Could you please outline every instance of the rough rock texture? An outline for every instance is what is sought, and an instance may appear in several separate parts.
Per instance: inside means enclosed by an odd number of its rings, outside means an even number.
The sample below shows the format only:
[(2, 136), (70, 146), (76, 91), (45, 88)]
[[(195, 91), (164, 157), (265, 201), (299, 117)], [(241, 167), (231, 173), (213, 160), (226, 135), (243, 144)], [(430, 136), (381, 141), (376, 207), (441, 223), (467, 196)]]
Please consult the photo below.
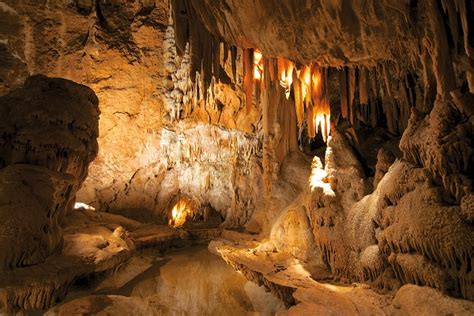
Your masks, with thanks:
[(72, 175), (74, 179), (71, 195), (72, 199), (86, 178), (89, 164), (96, 157), (98, 150), (97, 138), (99, 133), (98, 128), (99, 112), (97, 98), (92, 90), (86, 87), (67, 80), (42, 76), (34, 76), (27, 79), (22, 87), (14, 90), (0, 98), (0, 115), (3, 119), (0, 123), (0, 145), (3, 149), (0, 155), (0, 169), (9, 165), (19, 163), (43, 166), (53, 171)]
[[(265, 55), (276, 56), (284, 56), (302, 64), (315, 61), (323, 65), (339, 67), (343, 65), (372, 66), (381, 61), (395, 60), (405, 65), (418, 58), (421, 49), (436, 50), (445, 53), (448, 49), (439, 45), (447, 42), (446, 35), (450, 36), (457, 52), (472, 59), (472, 39), (470, 33), (471, 21), (469, 17), (471, 6), (463, 1), (443, 1), (436, 3), (430, 1), (402, 2), (387, 0), (381, 2), (371, 1), (356, 1), (348, 4), (340, 1), (267, 1), (257, 4), (249, 0), (242, 1), (230, 0), (219, 2), (208, 0), (198, 4), (191, 1), (178, 0), (173, 2), (174, 7), (181, 9), (181, 37), (189, 34), (182, 20), (197, 16), (210, 31), (222, 37), (227, 43), (242, 47), (258, 47)], [(417, 42), (435, 39), (432, 43), (424, 42), (422, 47), (416, 47)], [(439, 21), (449, 14), (449, 21), (446, 26)], [(435, 62), (435, 66), (442, 68), (447, 65)], [(443, 59), (447, 56), (435, 56)]]
[(66, 223), (64, 227), (64, 244), (60, 253), (50, 256), (42, 263), (8, 271), (0, 276), (0, 310), (11, 313), (20, 310), (43, 310), (51, 307), (64, 298), (76, 280), (88, 277), (98, 273), (116, 270), (127, 262), (139, 248), (154, 247), (159, 250), (167, 249), (174, 243), (179, 242), (187, 236), (165, 226), (145, 224), (117, 215), (107, 213), (77, 210), (67, 216)]
[(94, 93), (90, 89), (67, 80), (35, 76), (27, 79), (24, 85), (6, 95), (0, 97), (0, 145), (3, 149), (0, 153), (1, 227), (1, 246), (2, 250), (1, 269), (38, 264), (60, 247), (63, 240), (61, 226), (67, 213), (75, 199), (75, 194), (86, 177), (88, 165), (96, 156), (98, 149), (96, 139), (98, 135), (98, 101)]
[[(0, 64), (0, 95), (19, 85), (25, 76), (38, 73), (70, 79), (91, 87), (99, 97), (101, 114), (98, 158), (91, 165), (87, 179), (78, 195), (78, 200), (102, 209), (160, 221), (165, 207), (179, 192), (198, 198), (203, 205), (209, 205), (220, 212), (228, 227), (237, 227), (247, 222), (256, 206), (261, 171), (257, 170), (262, 149), (259, 122), (260, 112), (254, 109), (250, 115), (245, 111), (244, 95), (240, 88), (242, 80), (242, 65), (222, 60), (221, 65), (224, 81), (213, 84), (210, 92), (190, 82), (189, 55), (181, 57), (176, 54), (174, 30), (170, 25), (169, 1), (121, 0), (75, 1), (60, 0), (37, 3), (12, 1), (1, 1), (0, 57), (7, 62)], [(236, 59), (241, 58), (241, 51), (235, 50)], [(246, 187), (249, 182), (255, 183), (255, 188)], [(200, 144), (192, 141), (202, 138)]]
[[(406, 162), (396, 161), (381, 180), (373, 193), (363, 196), (363, 192), (365, 179), (358, 168), (347, 160), (349, 147), (337, 139), (342, 137), (335, 132), (328, 145), (325, 170), (329, 175), (314, 187), (311, 194), (313, 202), (310, 214), (315, 240), (322, 252), (323, 259), (334, 275), (352, 280), (361, 280), (374, 283), (381, 287), (392, 288), (397, 286), (396, 279), (402, 283), (412, 283), (434, 287), (454, 295), (472, 298), (473, 273), (470, 268), (473, 255), (474, 230), (463, 218), (460, 205), (447, 205), (443, 199), (443, 188), (436, 184), (429, 171)], [(325, 184), (330, 184), (330, 190)]]
[(63, 219), (67, 204), (71, 196), (74, 180), (72, 176), (62, 173), (51, 171), (43, 167), (17, 164), (9, 166), (0, 170), (0, 249), (2, 249), (0, 256), (0, 269), (10, 268), (33, 265), (42, 262), (62, 244), (62, 230), (60, 224)]
[(468, 315), (473, 313), (474, 304), (471, 302), (455, 299), (448, 297), (433, 289), (411, 285), (405, 285), (397, 292), (392, 304), (398, 310), (393, 314), (398, 315), (444, 315), (448, 314), (463, 315)]
[[(218, 212), (228, 227), (266, 233), (259, 237), (269, 239), (257, 260), (268, 256), (296, 257), (314, 265), (322, 262), (337, 282), (363, 281), (386, 290), (395, 290), (405, 283), (427, 285), (464, 298), (473, 299), (473, 222), (472, 203), (474, 54), (472, 1), (455, 0), (383, 1), (301, 1), (173, 0), (171, 13), (166, 1), (54, 1), (35, 6), (29, 2), (1, 1), (0, 13), (6, 26), (0, 31), (0, 54), (6, 62), (0, 68), (2, 94), (18, 84), (18, 77), (37, 72), (67, 77), (90, 86), (98, 93), (102, 110), (100, 151), (79, 198), (108, 210), (137, 215), (139, 207), (147, 209), (151, 219), (159, 218), (168, 204), (182, 194)], [(307, 169), (298, 167), (298, 148), (309, 151), (323, 140), (308, 140), (301, 131), (316, 129), (312, 120), (302, 123), (301, 97), (288, 83), (308, 64), (324, 68), (324, 83), (331, 109), (331, 130), (325, 155), (299, 160)], [(227, 260), (287, 300), (288, 305), (311, 298), (288, 312), (316, 311), (319, 306), (318, 295), (328, 293), (303, 275), (304, 291), (298, 291), (281, 265), (270, 265), (269, 273), (241, 267), (239, 255)], [(375, 155), (385, 144), (374, 145), (371, 162), (362, 153), (376, 128), (383, 129), (391, 140), (401, 136), (402, 159), (396, 160), (382, 150), (376, 165)], [(248, 264), (258, 262), (247, 249), (240, 254), (232, 248), (227, 256), (241, 254)], [(352, 298), (340, 298), (343, 311), (355, 312)], [(376, 313), (365, 299), (361, 311)], [(258, 50), (264, 65), (255, 65)], [(275, 68), (276, 58), (284, 65)], [(93, 248), (102, 245), (100, 237)], [(336, 307), (324, 306), (331, 313)], [(253, 74), (257, 67), (258, 81)]]
[(282, 300), (288, 308), (277, 315), (311, 315), (315, 314), (332, 315), (442, 315), (448, 313), (455, 313), (461, 315), (470, 315), (474, 310), (474, 303), (469, 301), (451, 298), (434, 289), (410, 285), (405, 285), (398, 290), (395, 297), (374, 292), (370, 287), (358, 284), (346, 285), (339, 285), (315, 280), (319, 273), (315, 274), (311, 273), (311, 268), (306, 262), (296, 259), (288, 253), (274, 251), (265, 243), (257, 243), (252, 246), (241, 239), (240, 243), (232, 245), (219, 245), (217, 250), (228, 263), (248, 279), (264, 287)]
[[(196, 43), (206, 44), (210, 39), (206, 32), (231, 45), (259, 49), (265, 57), (284, 57), (294, 61), (297, 68), (312, 62), (327, 67), (338, 67), (337, 76), (330, 76), (339, 88), (338, 105), (331, 101), (332, 114), (341, 115), (333, 123), (351, 136), (354, 145), (359, 145), (366, 140), (358, 138), (356, 129), (364, 125), (377, 126), (382, 118), (389, 133), (402, 136), (400, 146), (404, 160), (395, 163), (388, 172), (395, 157), (380, 152), (374, 182), (376, 189), (372, 194), (371, 180), (366, 177), (366, 168), (344, 137), (333, 128), (326, 152), (324, 165), (313, 160), (311, 203), (308, 211), (315, 242), (323, 259), (334, 275), (345, 280), (360, 280), (371, 281), (383, 288), (396, 288), (400, 283), (413, 283), (432, 286), (452, 294), (472, 299), (473, 282), (472, 278), (473, 238), (471, 202), (473, 174), (472, 68), (473, 54), (472, 21), (473, 5), (468, 1), (355, 1), (344, 4), (340, 1), (267, 1), (256, 4), (250, 1), (204, 1), (198, 4), (192, 1), (176, 0), (172, 3), (176, 15), (177, 43), (190, 41), (191, 55), (200, 60), (204, 55)], [(282, 217), (274, 226), (272, 237), (283, 244), (287, 242), (282, 234), (274, 234), (279, 230), (293, 231), (306, 227), (301, 220), (290, 221)], [(262, 101), (263, 107), (268, 113), (277, 108), (268, 96), (264, 91)], [(264, 169), (269, 171), (272, 159), (264, 160)], [(264, 157), (273, 148), (264, 142)], [(292, 208), (304, 205), (304, 198)], [(205, 29), (196, 35), (195, 27)], [(293, 252), (289, 248), (280, 251)]]
[(401, 139), (400, 146), (406, 160), (423, 166), (430, 171), (434, 179), (446, 189), (455, 199), (458, 204), (464, 196), (472, 192), (474, 168), (474, 132), (472, 118), (456, 109), (455, 101), (451, 102), (437, 100), (434, 104), (431, 114), (424, 117), (415, 112), (411, 115), (409, 127)]

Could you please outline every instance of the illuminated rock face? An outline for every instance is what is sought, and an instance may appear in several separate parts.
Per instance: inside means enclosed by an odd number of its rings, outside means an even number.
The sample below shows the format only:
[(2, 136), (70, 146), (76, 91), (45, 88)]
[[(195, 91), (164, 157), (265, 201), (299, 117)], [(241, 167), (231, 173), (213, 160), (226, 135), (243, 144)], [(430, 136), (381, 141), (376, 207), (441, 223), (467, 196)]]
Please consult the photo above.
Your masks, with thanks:
[(169, 20), (168, 1), (63, 1), (40, 4), (11, 1), (1, 1), (0, 17), (9, 27), (3, 28), (0, 37), (0, 56), (9, 62), (0, 64), (0, 94), (4, 94), (20, 84), (29, 73), (66, 78), (88, 86), (95, 92), (100, 102), (101, 118), (99, 124), (100, 134), (98, 140), (100, 150), (96, 160), (91, 164), (88, 177), (78, 195), (78, 200), (101, 210), (115, 211), (133, 216), (143, 214), (149, 220), (161, 220), (167, 203), (179, 191), (199, 199), (200, 204), (208, 204), (220, 213), (229, 227), (243, 226), (248, 220), (257, 206), (260, 193), (262, 144), (260, 114), (257, 108), (247, 114), (243, 93), (239, 87), (242, 79), (242, 66), (238, 62), (233, 73), (230, 58), (223, 67), (228, 77), (226, 82), (212, 86), (212, 96), (204, 102), (200, 87), (194, 87), (190, 80), (189, 56), (179, 57), (176, 53), (174, 33)]
[[(473, 168), (474, 164), (473, 135), (474, 52), (472, 36), (474, 9), (469, 1), (393, 0), (371, 1), (221, 0), (171, 0), (172, 12), (166, 0), (48, 1), (44, 4), (1, 0), (0, 16), (5, 23), (0, 32), (0, 93), (5, 94), (19, 85), (30, 72), (68, 78), (91, 87), (100, 99), (100, 150), (78, 195), (81, 201), (106, 210), (157, 221), (165, 215), (167, 205), (180, 194), (191, 197), (199, 206), (211, 208), (219, 214), (225, 227), (263, 233), (268, 251), (303, 260), (322, 262), (336, 280), (365, 282), (391, 291), (404, 283), (425, 284), (464, 298), (473, 299)], [(63, 164), (72, 158), (47, 154), (41, 162), (54, 170), (65, 168), (77, 177), (73, 192), (85, 177), (83, 165)], [(325, 152), (315, 150), (319, 157), (298, 158), (309, 137), (321, 135), (321, 142), (312, 142), (313, 147), (327, 141)], [(402, 151), (384, 152), (384, 140), (366, 150), (379, 128)], [(1, 154), (0, 166), (25, 159)], [(85, 166), (94, 156), (81, 153), (73, 155)], [(296, 302), (286, 291), (288, 302)], [(232, 261), (239, 264), (237, 254)]]

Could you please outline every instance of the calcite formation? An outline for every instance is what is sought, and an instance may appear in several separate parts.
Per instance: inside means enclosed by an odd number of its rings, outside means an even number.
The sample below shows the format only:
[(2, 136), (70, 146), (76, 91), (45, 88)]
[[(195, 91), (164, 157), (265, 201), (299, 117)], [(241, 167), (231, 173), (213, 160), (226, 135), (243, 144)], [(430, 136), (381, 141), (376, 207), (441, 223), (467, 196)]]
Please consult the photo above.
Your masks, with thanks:
[[(182, 305), (195, 312), (202, 302), (178, 292), (179, 304), (163, 307), (152, 299), (169, 280), (156, 280), (139, 290), (147, 299), (127, 298), (121, 294), (153, 270), (153, 259), (139, 249), (156, 246), (162, 250), (187, 239), (200, 244), (217, 237), (208, 247), (250, 280), (272, 292), (287, 309), (283, 314), (325, 313), (350, 314), (403, 314), (409, 312), (432, 313), (437, 303), (441, 312), (472, 314), (472, 302), (450, 298), (474, 299), (473, 249), (474, 239), (473, 151), (474, 129), (474, 4), (469, 0), (354, 0), (220, 0), (86, 0), (24, 1), (0, 0), (0, 215), (0, 246), (11, 250), (0, 256), (0, 267), (12, 269), (13, 277), (0, 280), (0, 302), (7, 311), (48, 308), (67, 293), (75, 279), (119, 269), (90, 287), (111, 291), (84, 297), (49, 311), (53, 314), (84, 308), (85, 313), (129, 310), (138, 313), (181, 310)], [(65, 214), (76, 199), (88, 208)], [(175, 265), (170, 290), (182, 270)], [(45, 283), (34, 274), (46, 268)], [(15, 192), (33, 192), (21, 200)], [(54, 277), (72, 267), (78, 270)], [(410, 296), (420, 298), (417, 308)]]
[(62, 245), (62, 229), (60, 225), (70, 198), (74, 182), (74, 176), (49, 170), (43, 167), (18, 164), (0, 169), (0, 217), (2, 223), (0, 227), (0, 246), (1, 250), (0, 269), (10, 269), (16, 267), (33, 265), (42, 262)]
[(62, 246), (62, 226), (67, 212), (72, 206), (77, 191), (87, 175), (88, 165), (96, 156), (98, 148), (96, 139), (98, 135), (98, 101), (92, 90), (64, 79), (53, 79), (42, 76), (34, 76), (27, 79), (24, 86), (0, 98), (0, 114), (2, 118), (0, 125), (0, 144), (2, 148), (0, 155), (1, 193), (2, 239), (1, 244), (2, 252), (1, 269), (38, 264)]
[[(243, 71), (241, 63), (222, 60), (220, 68), (223, 80), (214, 82), (211, 90), (194, 84), (188, 79), (195, 73), (190, 70), (190, 54), (181, 57), (176, 51), (175, 37), (167, 1), (60, 1), (44, 3), (1, 1), (0, 17), (4, 22), (0, 36), (1, 57), (9, 62), (0, 64), (0, 94), (4, 94), (21, 84), (29, 73), (66, 78), (91, 87), (99, 98), (101, 114), (98, 158), (91, 164), (89, 175), (78, 194), (78, 200), (100, 209), (129, 214), (141, 214), (145, 217), (159, 221), (165, 213), (165, 207), (179, 190), (186, 194), (197, 195), (206, 181), (225, 191), (222, 198), (201, 198), (203, 204), (209, 204), (220, 212), (230, 226), (245, 225), (257, 204), (253, 195), (260, 195), (242, 186), (252, 179), (258, 179), (259, 175), (251, 176), (261, 153), (261, 125), (258, 108), (247, 114), (241, 84)], [(182, 155), (171, 151), (184, 149), (179, 143), (183, 136), (198, 140), (201, 134), (214, 135), (218, 138), (237, 138), (246, 149), (246, 161), (216, 160), (210, 156), (230, 157), (236, 153), (230, 142), (224, 141), (212, 146), (214, 153), (206, 156), (208, 144), (203, 142), (192, 156), (198, 158), (191, 164), (168, 163), (174, 155)], [(213, 165), (215, 170), (232, 165), (232, 171), (201, 173), (209, 165)], [(249, 204), (248, 214), (241, 218), (235, 205)], [(242, 57), (242, 50), (235, 49), (232, 54), (234, 61)], [(172, 142), (158, 145), (162, 136)], [(191, 174), (195, 183), (185, 185)], [(162, 157), (169, 157), (166, 164), (162, 164)], [(171, 178), (174, 184), (167, 183)]]
[(43, 166), (53, 171), (69, 174), (74, 177), (74, 184), (71, 193), (73, 197), (87, 176), (88, 166), (96, 157), (98, 150), (97, 138), (99, 133), (98, 128), (99, 113), (97, 97), (91, 89), (63, 79), (52, 79), (42, 76), (34, 76), (27, 79), (24, 86), (0, 98), (0, 114), (3, 119), (0, 125), (0, 132), (2, 136), (0, 143), (3, 149), (0, 155), (0, 168), (14, 164), (19, 163)]

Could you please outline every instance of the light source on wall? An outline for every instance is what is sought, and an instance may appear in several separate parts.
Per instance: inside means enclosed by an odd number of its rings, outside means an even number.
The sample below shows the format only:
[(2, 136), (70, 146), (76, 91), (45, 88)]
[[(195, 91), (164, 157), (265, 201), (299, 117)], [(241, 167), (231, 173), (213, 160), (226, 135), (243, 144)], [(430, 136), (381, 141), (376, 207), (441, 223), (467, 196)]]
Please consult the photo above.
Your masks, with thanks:
[(76, 202), (74, 205), (74, 209), (76, 210), (83, 209), (81, 210), (95, 211), (96, 209), (94, 207), (82, 202)]
[(193, 208), (191, 201), (188, 200), (184, 198), (180, 198), (177, 202), (173, 207), (171, 211), (170, 217), (168, 222), (169, 226), (176, 228), (183, 226), (186, 222), (188, 215), (192, 214), (193, 210), (192, 208)]
[(311, 168), (311, 173), (309, 181), (309, 185), (312, 192), (318, 188), (322, 190), (325, 195), (336, 195), (332, 189), (330, 184), (327, 179), (328, 175), (327, 171), (325, 170), (319, 157), (315, 156), (312, 161)]
[(263, 56), (261, 52), (257, 50), (254, 50), (253, 63), (253, 75), (255, 80), (261, 80), (263, 76)]
[(290, 96), (291, 92), (291, 88), (293, 81), (293, 72), (295, 68), (295, 67), (294, 63), (286, 59), (282, 58), (278, 58), (278, 77), (280, 81), (280, 85), (285, 89), (285, 93), (287, 100)]
[[(328, 94), (328, 90), (327, 69), (323, 69), (317, 63), (305, 65), (298, 69), (292, 61), (281, 57), (275, 58), (267, 58), (257, 49), (245, 49), (243, 54), (244, 70), (244, 75), (243, 88), (246, 96), (247, 108), (249, 109), (252, 102), (253, 91), (256, 81), (264, 89), (264, 81), (277, 79), (280, 85), (285, 91), (285, 97), (289, 99), (292, 89), (294, 94), (296, 115), (298, 127), (302, 128), (305, 115), (306, 115), (307, 128), (309, 137), (313, 138), (320, 132), (325, 143), (330, 133), (330, 108)], [(264, 79), (264, 72), (268, 68), (269, 78)], [(276, 66), (278, 76), (274, 76), (275, 70)]]

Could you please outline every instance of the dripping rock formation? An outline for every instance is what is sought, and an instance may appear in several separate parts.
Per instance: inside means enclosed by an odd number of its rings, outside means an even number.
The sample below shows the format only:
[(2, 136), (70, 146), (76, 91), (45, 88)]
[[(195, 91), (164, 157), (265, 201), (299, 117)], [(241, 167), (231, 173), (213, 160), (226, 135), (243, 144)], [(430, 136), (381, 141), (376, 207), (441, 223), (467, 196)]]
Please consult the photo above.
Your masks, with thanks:
[(221, 0), (65, 0), (31, 1), (0, 0), (0, 313), (11, 314), (226, 314), (421, 315), (474, 315), (474, 3), (470, 0), (352, 0)]

